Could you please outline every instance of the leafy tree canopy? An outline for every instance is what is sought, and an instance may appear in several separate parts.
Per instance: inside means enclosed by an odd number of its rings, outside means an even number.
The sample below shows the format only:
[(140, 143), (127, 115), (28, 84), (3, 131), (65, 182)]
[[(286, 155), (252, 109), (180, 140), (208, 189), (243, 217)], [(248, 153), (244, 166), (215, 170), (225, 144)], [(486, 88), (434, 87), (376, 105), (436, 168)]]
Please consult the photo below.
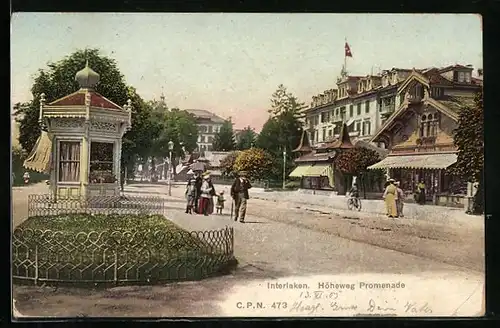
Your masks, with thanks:
[(449, 168), (450, 172), (471, 182), (478, 182), (477, 192), (474, 196), (472, 209), (468, 210), (471, 214), (484, 214), (484, 180), (483, 176), (484, 168), (484, 135), (483, 98), (482, 89), (475, 95), (475, 106), (469, 106), (462, 108), (459, 117), (458, 126), (454, 131), (454, 142), (458, 150), (457, 162)]
[(379, 155), (373, 150), (366, 148), (360, 147), (356, 147), (341, 152), (336, 156), (335, 161), (335, 165), (339, 168), (341, 172), (345, 174), (349, 174), (357, 176), (361, 173), (366, 171), (368, 166), (370, 166), (380, 161)]
[(480, 181), (483, 172), (484, 162), (484, 127), (482, 89), (475, 97), (475, 106), (467, 107), (462, 108), (459, 118), (458, 126), (454, 131), (454, 142), (458, 150), (458, 156), (457, 161), (452, 168), (452, 172), (470, 181)]
[(286, 87), (282, 84), (280, 84), (277, 90), (272, 94), (271, 103), (271, 109), (268, 110), (272, 117), (278, 116), (284, 113), (290, 113), (294, 116), (297, 117), (301, 115), (301, 111), (306, 108), (305, 104), (298, 101), (298, 100), (292, 93), (288, 92)]
[(220, 165), (220, 166), (223, 170), (223, 175), (230, 176), (234, 176), (234, 172), (235, 172), (234, 166), (236, 159), (239, 155), (241, 151), (233, 151), (221, 160)]
[(230, 151), (235, 150), (236, 146), (233, 129), (233, 125), (230, 118), (224, 122), (220, 129), (215, 135), (213, 142), (213, 149), (216, 151)]
[(251, 148), (255, 144), (257, 136), (257, 134), (254, 130), (254, 129), (249, 126), (246, 126), (240, 133), (238, 141), (236, 147), (239, 150), (245, 150)]
[(59, 61), (49, 63), (45, 69), (39, 69), (38, 73), (34, 78), (34, 82), (31, 88), (33, 100), (22, 104), (16, 104), (16, 118), (20, 125), (20, 132), (19, 141), (23, 148), (29, 153), (33, 147), (41, 132), (38, 122), (40, 95), (45, 92), (46, 101), (51, 102), (77, 91), (79, 86), (74, 77), (78, 71), (84, 68), (87, 59), (90, 67), (100, 75), (100, 82), (95, 86), (96, 91), (117, 104), (124, 105), (128, 98), (132, 100), (133, 109), (132, 128), (124, 137), (123, 159), (131, 159), (145, 143), (143, 139), (147, 139), (149, 129), (147, 120), (143, 112), (144, 103), (133, 87), (127, 87), (123, 76), (117, 67), (115, 60), (101, 55), (97, 48), (77, 51)]
[(271, 154), (262, 149), (256, 148), (252, 148), (240, 152), (235, 161), (234, 166), (234, 170), (238, 172), (240, 171), (244, 171), (248, 172), (248, 176), (253, 179), (261, 179), (267, 177), (268, 173), (272, 168), (273, 163)]

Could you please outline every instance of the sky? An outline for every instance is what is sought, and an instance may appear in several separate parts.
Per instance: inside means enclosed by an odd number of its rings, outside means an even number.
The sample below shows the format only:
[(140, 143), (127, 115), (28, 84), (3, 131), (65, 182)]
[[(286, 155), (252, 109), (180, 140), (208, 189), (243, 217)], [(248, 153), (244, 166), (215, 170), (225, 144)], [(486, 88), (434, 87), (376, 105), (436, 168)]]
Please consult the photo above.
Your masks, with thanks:
[(128, 84), (134, 86), (145, 100), (159, 99), (163, 91), (168, 106), (184, 109), (206, 109), (224, 118), (231, 117), (237, 129), (249, 125), (259, 131), (267, 118), (272, 94), (281, 83), (301, 101), (309, 105), (313, 96), (336, 87), (336, 79), (344, 62), (344, 43), (349, 43), (353, 57), (347, 59), (347, 70), (354, 75), (367, 75), (384, 69), (437, 67), (455, 64), (471, 64), (475, 69), (482, 68), (482, 41), (481, 16), (472, 14), (311, 14), (172, 13), (13, 13), (11, 21), (11, 103), (30, 100), (34, 74), (50, 62), (57, 61), (79, 49), (98, 48), (102, 54), (115, 59)]

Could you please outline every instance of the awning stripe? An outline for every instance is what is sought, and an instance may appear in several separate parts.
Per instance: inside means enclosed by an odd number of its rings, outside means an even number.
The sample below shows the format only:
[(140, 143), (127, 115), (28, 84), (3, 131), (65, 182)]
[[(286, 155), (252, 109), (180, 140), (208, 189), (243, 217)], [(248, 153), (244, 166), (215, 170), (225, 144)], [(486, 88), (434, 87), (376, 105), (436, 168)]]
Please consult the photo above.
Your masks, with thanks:
[(52, 142), (48, 135), (46, 131), (42, 131), (42, 132), (28, 158), (24, 161), (23, 166), (28, 169), (42, 173), (50, 173), (50, 169), (52, 150)]
[(457, 154), (426, 154), (424, 155), (412, 155), (390, 156), (387, 157), (381, 161), (367, 168), (370, 169), (375, 169), (398, 168), (421, 169), (444, 169), (455, 163), (457, 160)]
[(304, 176), (304, 173), (308, 171), (311, 167), (311, 165), (298, 165), (289, 175), (289, 177), (300, 177)]
[(330, 167), (330, 165), (328, 164), (316, 164), (306, 171), (303, 175), (306, 176), (327, 176), (328, 174), (328, 172), (327, 172)]

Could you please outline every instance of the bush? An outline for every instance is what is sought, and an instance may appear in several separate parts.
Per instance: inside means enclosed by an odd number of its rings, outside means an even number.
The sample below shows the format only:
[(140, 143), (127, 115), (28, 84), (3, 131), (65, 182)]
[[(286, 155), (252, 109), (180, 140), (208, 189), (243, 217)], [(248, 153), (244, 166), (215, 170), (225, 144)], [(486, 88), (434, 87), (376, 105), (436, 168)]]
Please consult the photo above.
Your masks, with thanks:
[(19, 225), (14, 232), (12, 268), (14, 277), (35, 277), (35, 264), (25, 267), (26, 258), (33, 262), (38, 261), (38, 279), (47, 282), (55, 281), (61, 282), (94, 283), (121, 282), (146, 283), (160, 281), (185, 280), (201, 279), (224, 270), (235, 264), (229, 237), (230, 229), (207, 232), (187, 232), (160, 215), (134, 215), (102, 214), (98, 215), (78, 214), (67, 214), (63, 215), (31, 217)]
[(285, 188), (288, 189), (296, 189), (300, 188), (301, 184), (300, 180), (291, 180), (285, 184)]

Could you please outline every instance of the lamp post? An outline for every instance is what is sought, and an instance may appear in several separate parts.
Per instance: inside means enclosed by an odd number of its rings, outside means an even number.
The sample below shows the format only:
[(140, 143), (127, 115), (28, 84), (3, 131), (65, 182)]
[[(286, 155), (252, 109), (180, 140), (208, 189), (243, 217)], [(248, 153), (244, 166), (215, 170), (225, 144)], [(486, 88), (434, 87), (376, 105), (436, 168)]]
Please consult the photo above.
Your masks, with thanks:
[(286, 148), (284, 148), (283, 153), (283, 181), (282, 188), (285, 189), (286, 171)]
[(171, 141), (168, 142), (169, 156), (168, 175), (168, 195), (171, 196), (171, 192), (172, 176), (171, 172), (172, 166), (172, 153), (174, 145), (175, 144)]

